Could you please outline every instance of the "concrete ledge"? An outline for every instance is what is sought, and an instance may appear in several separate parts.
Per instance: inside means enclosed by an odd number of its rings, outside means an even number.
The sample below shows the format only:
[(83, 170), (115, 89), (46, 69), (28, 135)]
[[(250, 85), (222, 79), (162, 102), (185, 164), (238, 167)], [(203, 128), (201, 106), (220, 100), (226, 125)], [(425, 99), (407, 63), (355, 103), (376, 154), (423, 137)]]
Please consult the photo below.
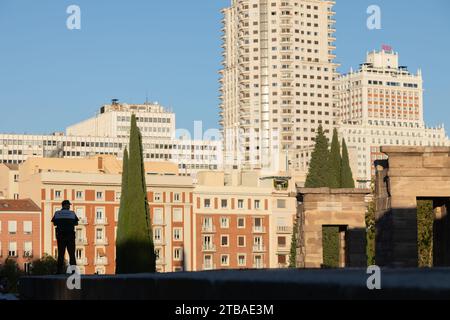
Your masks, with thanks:
[(296, 270), (222, 271), (144, 275), (108, 276), (86, 276), (81, 279), (82, 290), (69, 291), (66, 286), (66, 276), (26, 277), (20, 280), (20, 298), (26, 300), (189, 300), (292, 300), (337, 299), (351, 300), (372, 299), (450, 299), (450, 269), (435, 269), (423, 270), (411, 269), (383, 270), (381, 276), (382, 290), (369, 291), (366, 284), (368, 277), (365, 269), (345, 269), (340, 270)]
[(341, 189), (319, 188), (297, 188), (297, 192), (304, 195), (309, 194), (339, 194), (350, 195), (355, 194), (359, 195), (360, 194), (370, 194), (372, 190), (368, 189), (359, 189), (345, 188)]

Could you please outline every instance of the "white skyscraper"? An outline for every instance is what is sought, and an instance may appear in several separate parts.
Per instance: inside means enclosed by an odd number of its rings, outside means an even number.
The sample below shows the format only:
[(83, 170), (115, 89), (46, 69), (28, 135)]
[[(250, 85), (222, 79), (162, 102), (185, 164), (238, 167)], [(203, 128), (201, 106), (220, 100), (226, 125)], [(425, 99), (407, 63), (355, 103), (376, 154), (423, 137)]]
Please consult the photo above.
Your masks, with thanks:
[(301, 148), (313, 146), (318, 126), (322, 125), (329, 136), (337, 120), (337, 113), (333, 92), (337, 66), (334, 62), (334, 13), (332, 9), (335, 1), (307, 0), (233, 0), (231, 6), (223, 10), (224, 17), (223, 22), (223, 68), (221, 72), (221, 123), (224, 135), (225, 161), (226, 168), (261, 169), (274, 172), (286, 170), (287, 158), (292, 159)]

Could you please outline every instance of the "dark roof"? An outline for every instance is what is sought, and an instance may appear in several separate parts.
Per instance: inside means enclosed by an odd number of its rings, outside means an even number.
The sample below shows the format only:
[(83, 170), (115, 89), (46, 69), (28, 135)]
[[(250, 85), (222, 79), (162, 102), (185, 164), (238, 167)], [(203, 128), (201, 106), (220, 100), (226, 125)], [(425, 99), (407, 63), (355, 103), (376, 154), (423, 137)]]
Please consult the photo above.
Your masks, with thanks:
[(30, 199), (26, 199), (22, 200), (0, 200), (0, 212), (39, 212), (42, 210)]
[(17, 164), (10, 164), (4, 163), (5, 166), (12, 170), (17, 170), (19, 169), (19, 165)]

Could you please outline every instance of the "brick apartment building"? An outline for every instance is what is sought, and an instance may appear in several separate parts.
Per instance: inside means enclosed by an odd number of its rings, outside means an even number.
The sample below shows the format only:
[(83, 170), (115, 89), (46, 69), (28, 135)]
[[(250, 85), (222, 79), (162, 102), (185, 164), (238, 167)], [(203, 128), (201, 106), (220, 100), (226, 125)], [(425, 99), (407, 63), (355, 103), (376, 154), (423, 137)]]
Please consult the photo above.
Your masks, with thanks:
[[(276, 188), (276, 177), (269, 177), (262, 180), (257, 173), (234, 173), (228, 176), (222, 172), (200, 172), (196, 182), (190, 177), (178, 176), (178, 165), (170, 163), (149, 163), (145, 164), (148, 194), (157, 262), (157, 271), (162, 272), (191, 271), (236, 268), (265, 268), (286, 267), (287, 263), (293, 220), (296, 210), (296, 199), (289, 188)], [(37, 249), (41, 255), (45, 253), (56, 257), (57, 246), (54, 228), (50, 221), (54, 212), (60, 209), (62, 199), (69, 199), (80, 221), (76, 229), (76, 251), (77, 263), (83, 274), (111, 274), (115, 272), (115, 242), (119, 215), (122, 163), (113, 156), (98, 156), (85, 159), (61, 159), (31, 158), (19, 166), (18, 189), (21, 198), (29, 198), (40, 206), (39, 222), (42, 230), (41, 237), (35, 241), (41, 246)]]
[(41, 210), (31, 199), (24, 200), (0, 200), (0, 264), (9, 258), (15, 259), (21, 268), (27, 270), (30, 262), (34, 259), (40, 259), (42, 252), (40, 238), (41, 240)]

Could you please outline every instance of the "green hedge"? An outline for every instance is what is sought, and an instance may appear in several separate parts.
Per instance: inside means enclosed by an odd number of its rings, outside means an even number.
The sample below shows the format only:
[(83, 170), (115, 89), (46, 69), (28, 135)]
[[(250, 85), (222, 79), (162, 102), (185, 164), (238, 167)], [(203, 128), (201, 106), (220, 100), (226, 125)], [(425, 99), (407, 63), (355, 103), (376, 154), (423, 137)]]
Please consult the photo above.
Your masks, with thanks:
[(339, 252), (340, 250), (339, 227), (335, 226), (323, 226), (322, 232), (323, 236), (323, 267), (328, 268), (339, 268)]
[(421, 200), (423, 201), (418, 201), (417, 208), (418, 237), (419, 268), (420, 267), (433, 267), (433, 228), (434, 218), (433, 201), (425, 200)]

